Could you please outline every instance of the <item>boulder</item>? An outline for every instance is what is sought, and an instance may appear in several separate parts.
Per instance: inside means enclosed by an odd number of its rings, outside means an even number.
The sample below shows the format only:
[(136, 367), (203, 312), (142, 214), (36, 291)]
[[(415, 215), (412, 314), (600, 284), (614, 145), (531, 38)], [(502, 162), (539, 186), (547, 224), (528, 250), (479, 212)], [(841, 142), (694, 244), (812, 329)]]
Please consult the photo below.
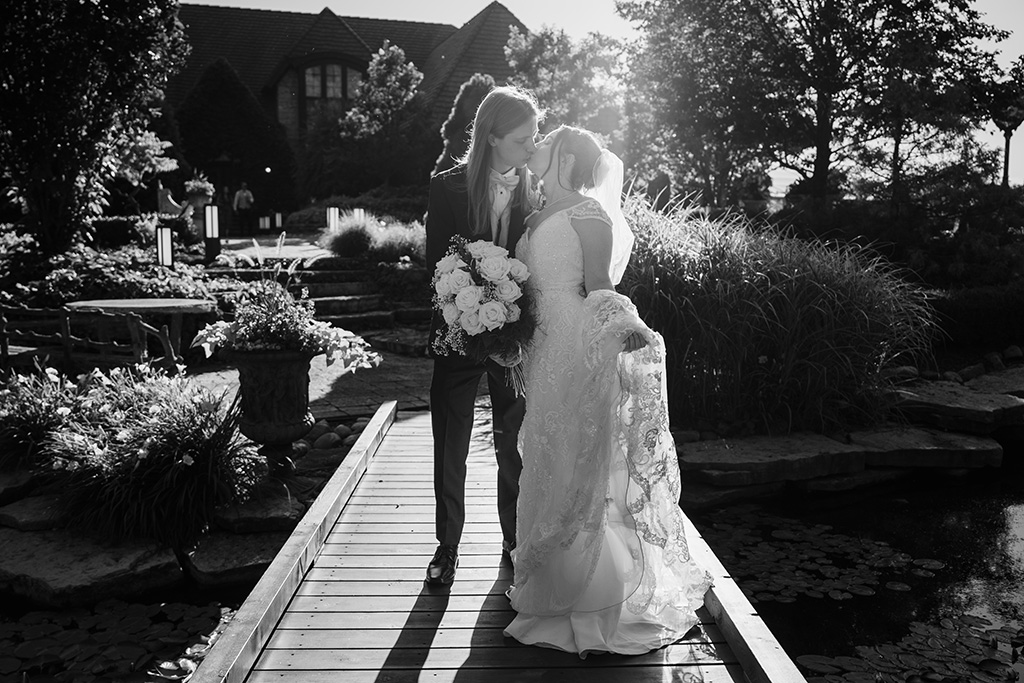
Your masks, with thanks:
[(304, 440), (312, 444), (323, 435), (331, 431), (328, 423), (324, 420), (320, 420), (313, 425), (308, 433), (304, 436)]
[(35, 479), (34, 475), (26, 471), (16, 471), (12, 472), (0, 472), (0, 505), (22, 498), (35, 486)]
[(968, 387), (950, 382), (930, 382), (901, 387), (897, 391), (899, 410), (912, 422), (916, 424), (972, 434), (989, 435), (999, 427), (1024, 424), (1024, 399), (1006, 394), (976, 391)]
[(313, 448), (317, 450), (322, 450), (335, 448), (340, 445), (344, 438), (333, 432), (326, 432), (316, 439), (313, 443)]
[(851, 433), (852, 442), (874, 450), (866, 455), (866, 466), (877, 468), (907, 468), (930, 467), (956, 468), (997, 467), (1001, 465), (1003, 449), (1000, 444), (992, 438), (911, 427), (893, 427)]
[(958, 374), (965, 382), (980, 376), (984, 374), (986, 371), (984, 364), (978, 363), (963, 368), (958, 371)]
[[(292, 531), (305, 512), (305, 506), (294, 497), (273, 496), (271, 497), (257, 497), (245, 503), (217, 508), (214, 513), (214, 522), (220, 528), (235, 533), (250, 533), (276, 531)], [(300, 468), (306, 461), (308, 456), (299, 461)]]
[(47, 495), (32, 496), (21, 499), (0, 507), (0, 525), (26, 531), (54, 529), (62, 526), (67, 518), (60, 512), (59, 501), (59, 496), (52, 494)]
[(756, 436), (723, 439), (687, 444), (680, 448), (680, 467), (685, 470), (683, 478), (723, 486), (743, 486), (806, 479), (834, 474), (861, 471), (865, 465), (865, 448), (841, 443), (825, 436), (811, 433), (798, 433), (784, 436)]
[(940, 376), (943, 381), (958, 383), (963, 383), (963, 379), (957, 372), (953, 371), (943, 371)]
[(8, 591), (37, 603), (59, 608), (88, 605), (110, 597), (126, 599), (152, 590), (170, 588), (183, 578), (173, 551), (149, 541), (131, 541), (114, 544), (103, 543), (77, 531), (44, 531), (28, 532), (0, 527), (0, 590)]
[(919, 378), (920, 374), (918, 368), (914, 366), (907, 365), (888, 368), (882, 371), (881, 375), (883, 379), (895, 382), (909, 381)]
[(297, 471), (302, 472), (310, 472), (318, 470), (329, 470), (333, 471), (344, 459), (348, 452), (348, 448), (334, 448), (330, 449), (317, 449), (311, 450), (303, 460), (297, 463)]
[(1015, 367), (1009, 369), (984, 375), (967, 382), (966, 386), (975, 391), (998, 394), (1008, 394), (1024, 399), (1024, 367)]
[(1005, 369), (1005, 366), (1002, 355), (998, 352), (989, 352), (983, 356), (983, 361), (987, 371), (992, 372), (997, 372)]
[(352, 428), (344, 424), (340, 424), (334, 428), (333, 432), (342, 438), (344, 438), (352, 434), (353, 432)]
[(215, 532), (203, 537), (195, 551), (189, 555), (186, 561), (186, 570), (202, 587), (214, 587), (257, 582), (289, 537), (289, 533), (279, 532), (236, 534)]
[(1022, 350), (1020, 346), (1014, 345), (1010, 345), (1001, 353), (1005, 362), (1013, 362), (1024, 359), (1024, 350)]

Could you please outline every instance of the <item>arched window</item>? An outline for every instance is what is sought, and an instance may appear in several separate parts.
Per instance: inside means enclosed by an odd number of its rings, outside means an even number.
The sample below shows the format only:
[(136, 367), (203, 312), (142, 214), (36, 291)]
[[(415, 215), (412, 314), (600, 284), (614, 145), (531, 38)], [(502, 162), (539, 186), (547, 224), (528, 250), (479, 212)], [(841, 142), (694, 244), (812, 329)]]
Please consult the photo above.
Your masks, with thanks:
[(363, 78), (360, 71), (349, 66), (338, 63), (324, 63), (307, 66), (304, 70), (304, 84), (302, 102), (302, 113), (304, 121), (304, 127), (308, 128), (322, 113), (339, 114), (349, 107)]

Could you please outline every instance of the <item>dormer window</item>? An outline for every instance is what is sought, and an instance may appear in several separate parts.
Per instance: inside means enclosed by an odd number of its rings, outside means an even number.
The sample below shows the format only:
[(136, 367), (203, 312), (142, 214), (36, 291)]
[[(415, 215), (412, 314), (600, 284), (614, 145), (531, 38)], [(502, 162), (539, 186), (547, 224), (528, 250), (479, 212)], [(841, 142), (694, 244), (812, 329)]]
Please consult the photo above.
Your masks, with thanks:
[(304, 70), (304, 86), (303, 109), (304, 121), (307, 128), (322, 113), (339, 114), (349, 107), (363, 76), (360, 71), (338, 63), (309, 65)]

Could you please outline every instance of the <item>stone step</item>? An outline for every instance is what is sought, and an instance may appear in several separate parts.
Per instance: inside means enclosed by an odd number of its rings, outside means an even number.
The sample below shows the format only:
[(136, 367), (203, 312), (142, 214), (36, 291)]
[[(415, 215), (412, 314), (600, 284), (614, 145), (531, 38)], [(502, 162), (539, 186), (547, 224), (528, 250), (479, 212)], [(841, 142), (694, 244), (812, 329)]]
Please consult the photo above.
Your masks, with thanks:
[(1003, 449), (999, 442), (989, 437), (948, 432), (922, 428), (896, 426), (866, 431), (852, 432), (850, 438), (853, 444), (873, 449), (866, 454), (866, 466), (872, 468), (964, 468), (999, 467), (1002, 463)]
[(795, 433), (787, 436), (756, 436), (710, 440), (684, 444), (677, 449), (684, 480), (705, 483), (723, 487), (759, 485), (783, 481), (803, 480), (831, 475), (864, 471), (868, 448), (852, 444), (844, 444), (819, 434), (807, 433)]
[(432, 318), (433, 311), (433, 307), (411, 307), (409, 308), (399, 308), (394, 311), (396, 323), (403, 324), (413, 324), (422, 323), (429, 324)]
[(310, 283), (304, 282), (293, 288), (293, 293), (297, 294), (300, 289), (306, 289), (309, 297), (314, 299), (344, 296), (369, 295), (377, 294), (377, 289), (371, 282), (357, 281), (349, 282), (314, 282)]
[(323, 319), (334, 316), (367, 312), (378, 310), (381, 304), (381, 296), (377, 294), (368, 295), (337, 296), (313, 298), (316, 314), (319, 319)]
[(925, 381), (899, 387), (896, 391), (898, 399), (897, 409), (911, 422), (918, 425), (971, 434), (989, 435), (1002, 428), (1024, 426), (1024, 399), (1004, 393), (991, 393), (978, 391), (954, 382), (942, 381)]
[(1024, 398), (1024, 367), (1013, 367), (1002, 371), (987, 373), (966, 382), (966, 386), (972, 390), (985, 393), (1008, 394), (1020, 398)]
[(318, 319), (328, 322), (334, 326), (355, 332), (361, 332), (369, 330), (377, 330), (390, 328), (394, 326), (394, 317), (391, 311), (378, 311), (337, 315), (318, 316)]

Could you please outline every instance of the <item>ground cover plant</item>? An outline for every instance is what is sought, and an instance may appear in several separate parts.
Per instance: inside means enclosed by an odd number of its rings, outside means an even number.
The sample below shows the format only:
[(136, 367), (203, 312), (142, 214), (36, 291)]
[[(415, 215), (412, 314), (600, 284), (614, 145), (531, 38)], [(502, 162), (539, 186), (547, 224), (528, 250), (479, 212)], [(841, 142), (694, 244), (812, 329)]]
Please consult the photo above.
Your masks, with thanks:
[(51, 307), (82, 299), (183, 297), (188, 298), (212, 298), (206, 283), (208, 279), (202, 267), (177, 262), (171, 267), (160, 266), (156, 261), (155, 249), (147, 249), (132, 245), (110, 250), (99, 250), (88, 246), (78, 245), (27, 270), (12, 261), (0, 269), (8, 275), (0, 293), (0, 300), (34, 306)]
[[(23, 445), (18, 463), (31, 465), (59, 495), (59, 504), (71, 525), (107, 539), (154, 538), (186, 552), (207, 528), (217, 505), (246, 501), (266, 471), (254, 447), (238, 434), (238, 404), (181, 376), (171, 377), (142, 365), (132, 369), (118, 368), (106, 372), (94, 371), (71, 382), (49, 368), (40, 378), (14, 376), (0, 394), (0, 418), (5, 426), (1, 437)], [(57, 408), (58, 419), (43, 423), (37, 410), (26, 407), (30, 403)]]
[(867, 249), (793, 238), (753, 224), (738, 214), (714, 218), (683, 204), (664, 212), (654, 211), (644, 198), (633, 196), (624, 208), (638, 239), (620, 289), (634, 300), (645, 321), (665, 336), (668, 350), (668, 387), (674, 425), (723, 433), (827, 431), (878, 422), (888, 412), (883, 369), (928, 355), (935, 319), (923, 292), (906, 282), (895, 269)]

